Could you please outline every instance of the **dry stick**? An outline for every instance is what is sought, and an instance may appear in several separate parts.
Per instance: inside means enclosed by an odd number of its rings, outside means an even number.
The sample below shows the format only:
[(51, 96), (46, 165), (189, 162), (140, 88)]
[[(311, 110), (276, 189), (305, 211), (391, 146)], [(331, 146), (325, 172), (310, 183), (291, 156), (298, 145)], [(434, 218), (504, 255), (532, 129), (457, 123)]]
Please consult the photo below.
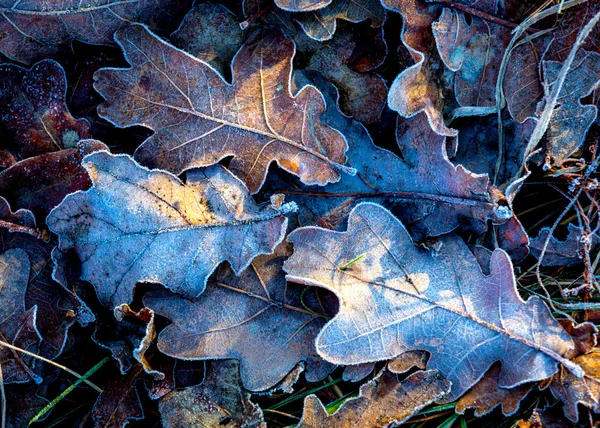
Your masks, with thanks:
[[(454, 9), (460, 10), (474, 16), (476, 16), (484, 20), (503, 26), (511, 28), (518, 28), (520, 25), (497, 17), (473, 8), (456, 2), (451, 0), (433, 0), (434, 3), (439, 3)], [(527, 31), (535, 32), (540, 31), (535, 29), (527, 29)]]
[(239, 24), (240, 28), (243, 30), (247, 29), (249, 26), (251, 24), (256, 20), (267, 13), (276, 6), (274, 2), (271, 2), (268, 4), (260, 10), (249, 17), (244, 21)]
[[(0, 346), (2, 346), (17, 351), (45, 362), (61, 369), (71, 374), (79, 379), (82, 379), (82, 376), (70, 369), (62, 365), (50, 360), (10, 344), (6, 342), (0, 340)], [(85, 378), (84, 382), (94, 389), (100, 393), (104, 391), (92, 382), (86, 379)]]
[(5, 390), (1, 363), (0, 364), (0, 393), (1, 405), (0, 418), (1, 416), (0, 427), (2, 428), (6, 428), (6, 414), (7, 402)]
[[(505, 100), (503, 90), (504, 77), (508, 63), (511, 57), (514, 48), (518, 40), (530, 26), (551, 15), (558, 13), (560, 4), (554, 6), (529, 17), (514, 30), (514, 35), (506, 49), (499, 68), (498, 77), (496, 84), (496, 102), (498, 129), (498, 158), (495, 170), (493, 184), (496, 184), (498, 175), (502, 164), (503, 150), (503, 124), (501, 114), (503, 108), (505, 104)], [(589, 0), (570, 0), (561, 5), (563, 11), (571, 7), (587, 2)], [(518, 177), (521, 173), (523, 168), (521, 167), (517, 175)], [(527, 152), (523, 159), (527, 159), (528, 155)]]
[[(545, 106), (541, 116), (533, 132), (525, 151), (525, 157), (535, 149), (548, 128), (549, 124), (567, 75), (575, 58), (579, 48), (583, 43), (594, 27), (600, 19), (600, 12), (598, 12), (586, 25), (579, 34), (567, 58), (562, 66), (558, 77), (554, 83), (552, 92)], [(522, 165), (520, 171), (522, 171)]]

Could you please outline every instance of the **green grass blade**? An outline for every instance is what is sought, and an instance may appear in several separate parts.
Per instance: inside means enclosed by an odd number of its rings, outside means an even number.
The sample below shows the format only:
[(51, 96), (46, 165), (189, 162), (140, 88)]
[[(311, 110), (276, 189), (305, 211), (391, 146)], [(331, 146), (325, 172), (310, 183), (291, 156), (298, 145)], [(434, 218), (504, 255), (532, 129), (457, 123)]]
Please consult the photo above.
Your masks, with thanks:
[(33, 424), (49, 411), (59, 402), (67, 395), (76, 388), (106, 363), (111, 359), (107, 357), (101, 361), (84, 374), (79, 379), (66, 389), (57, 397), (49, 403), (29, 421), (29, 425)]

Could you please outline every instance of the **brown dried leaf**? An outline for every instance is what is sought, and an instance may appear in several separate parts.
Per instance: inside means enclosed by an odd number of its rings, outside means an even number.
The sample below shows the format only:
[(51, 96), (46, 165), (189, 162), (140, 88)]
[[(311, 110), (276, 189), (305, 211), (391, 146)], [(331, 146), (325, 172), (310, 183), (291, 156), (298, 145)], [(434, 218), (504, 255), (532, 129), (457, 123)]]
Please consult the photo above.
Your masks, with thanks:
[(113, 44), (113, 32), (128, 22), (142, 22), (157, 30), (167, 29), (177, 17), (191, 5), (192, 0), (138, 0), (130, 1), (106, 0), (64, 0), (24, 1), (2, 0), (0, 4), (0, 51), (12, 59), (26, 64), (47, 57), (55, 57), (70, 51), (72, 40), (78, 40), (91, 44)]
[(152, 292), (144, 297), (144, 304), (173, 322), (159, 334), (158, 346), (161, 352), (176, 358), (188, 359), (237, 359), (240, 363), (242, 382), (245, 388), (254, 391), (264, 391), (276, 385), (300, 362), (304, 362), (306, 380), (313, 382), (323, 379), (335, 368), (317, 355), (314, 343), (317, 335), (327, 319), (305, 308), (302, 302), (306, 305), (314, 300), (313, 293), (305, 293), (302, 298), (302, 288), (285, 282), (285, 274), (282, 270), (283, 261), (291, 254), (291, 245), (282, 242), (272, 255), (257, 257), (246, 270), (237, 277), (229, 267), (222, 266), (209, 280), (203, 294), (192, 302), (167, 291)]
[(222, 427), (227, 428), (248, 427), (266, 428), (262, 411), (258, 406), (250, 401), (250, 395), (242, 390), (238, 363), (232, 360), (212, 361), (208, 366), (205, 382), (201, 385), (179, 391), (174, 391), (159, 400), (159, 410), (164, 426), (169, 428), (206, 427)]
[[(580, 241), (583, 239), (582, 228), (570, 223), (568, 225), (568, 236), (563, 240), (559, 240), (552, 236), (550, 238), (543, 258), (541, 261), (541, 266), (574, 266), (583, 262), (582, 255), (583, 243)], [(551, 229), (546, 226), (539, 231), (537, 237), (531, 239), (530, 248), (530, 253), (539, 259), (547, 240)], [(594, 235), (592, 235), (592, 249), (597, 246), (599, 239)]]
[(163, 168), (178, 174), (189, 168), (214, 164), (226, 156), (234, 156), (228, 168), (244, 180), (252, 193), (257, 193), (264, 181), (269, 165), (275, 161), (285, 170), (298, 176), (304, 183), (322, 185), (340, 180), (340, 171), (354, 173), (351, 169), (343, 166), (347, 146), (344, 137), (337, 131), (320, 123), (319, 119), (325, 107), (322, 95), (313, 87), (304, 87), (294, 96), (290, 93), (289, 82), (294, 51), (294, 44), (277, 31), (258, 33), (247, 41), (235, 57), (232, 66), (233, 84), (229, 84), (209, 65), (164, 42), (142, 25), (131, 25), (118, 31), (115, 36), (132, 68), (128, 69), (102, 69), (95, 73), (95, 88), (108, 100), (99, 107), (100, 115), (118, 126), (143, 125), (151, 128), (156, 132), (136, 150), (135, 158), (146, 166)]
[(394, 373), (399, 374), (405, 373), (415, 367), (423, 371), (426, 367), (429, 356), (427, 352), (419, 351), (409, 351), (401, 354), (388, 363), (388, 370)]
[(244, 185), (223, 167), (219, 165), (187, 172), (187, 185), (167, 172), (142, 168), (128, 155), (112, 155), (107, 152), (96, 152), (86, 157), (83, 162), (94, 184), (89, 190), (68, 195), (46, 218), (49, 229), (59, 235), (59, 249), (64, 252), (73, 248), (82, 262), (82, 278), (94, 284), (101, 303), (110, 308), (132, 300), (135, 282), (158, 282), (187, 297), (196, 297), (204, 291), (207, 279), (221, 261), (228, 260), (237, 274), (241, 273), (257, 255), (270, 253), (283, 238), (287, 222), (285, 214), (296, 208), (288, 203), (279, 209), (255, 204)]
[(431, 370), (416, 373), (399, 383), (397, 375), (385, 370), (376, 378), (361, 386), (359, 396), (348, 400), (333, 414), (329, 415), (319, 399), (314, 395), (310, 395), (305, 399), (303, 416), (297, 428), (341, 427), (346, 426), (376, 427), (393, 426), (401, 424), (421, 409), (440, 398), (450, 390), (450, 382), (441, 377), (437, 371)]
[[(37, 312), (37, 306), (26, 311), (25, 304), (25, 297), (30, 271), (30, 262), (27, 253), (19, 249), (12, 249), (0, 254), (0, 316), (0, 340), (34, 353), (42, 338), (36, 328), (35, 324)], [(0, 346), (0, 364), (2, 368), (3, 382), (7, 384), (27, 382), (33, 378), (38, 384), (41, 380), (31, 369), (32, 357), (26, 356), (6, 347)]]
[[(294, 244), (294, 254), (283, 264), (289, 281), (328, 288), (340, 298), (340, 311), (324, 328), (317, 338), (317, 352), (328, 361), (338, 364), (354, 364), (389, 359), (409, 350), (425, 350), (431, 354), (428, 368), (437, 370), (453, 383), (448, 401), (456, 399), (477, 382), (494, 362), (502, 361), (502, 369), (499, 385), (508, 388), (524, 383), (548, 378), (555, 373), (559, 362), (581, 376), (581, 369), (563, 357), (574, 347), (573, 341), (553, 317), (541, 299), (535, 297), (523, 302), (517, 292), (512, 265), (506, 253), (497, 249), (492, 255), (490, 276), (483, 274), (476, 260), (462, 239), (451, 235), (441, 238), (441, 250), (434, 256), (427, 250), (415, 246), (403, 225), (386, 209), (371, 203), (362, 203), (351, 211), (347, 232), (340, 233), (314, 227), (299, 228), (290, 234), (288, 240)], [(362, 259), (342, 271), (341, 266), (363, 254)]]
[(223, 76), (227, 76), (232, 59), (241, 46), (246, 36), (240, 27), (234, 14), (221, 4), (208, 2), (197, 5), (187, 13), (179, 28), (170, 37), (173, 45), (209, 64)]
[(447, 127), (443, 118), (444, 109), (448, 97), (443, 94), (451, 90), (444, 80), (444, 65), (438, 55), (431, 27), (435, 19), (435, 13), (438, 9), (438, 5), (429, 5), (423, 0), (381, 0), (384, 6), (401, 14), (403, 18), (403, 25), (401, 35), (401, 39), (413, 58), (415, 64), (401, 72), (396, 78), (390, 88), (388, 96), (388, 104), (391, 109), (399, 112), (401, 116), (408, 118), (420, 112), (425, 112), (431, 127), (438, 135), (449, 136), (456, 136), (456, 131)]
[(331, 0), (329, 6), (308, 12), (290, 13), (279, 8), (272, 9), (268, 13), (264, 13), (265, 9), (269, 7), (269, 0), (245, 0), (243, 4), (245, 16), (251, 18), (262, 13), (261, 20), (268, 25), (273, 25), (281, 28), (287, 36), (294, 36), (296, 32), (295, 21), (299, 24), (308, 37), (317, 41), (324, 41), (332, 39), (336, 32), (338, 19), (354, 23), (369, 20), (372, 27), (382, 27), (386, 18), (386, 12), (379, 0), (362, 0), (358, 2), (354, 0)]
[(134, 358), (141, 364), (145, 371), (156, 379), (161, 380), (165, 378), (165, 374), (152, 368), (145, 355), (153, 341), (156, 339), (156, 331), (154, 323), (154, 312), (148, 308), (142, 308), (139, 312), (133, 311), (127, 304), (123, 304), (114, 308), (114, 315), (118, 322), (122, 322), (124, 318), (139, 320), (145, 327), (143, 336), (134, 338), (133, 343), (135, 347), (133, 351)]
[(600, 352), (595, 351), (588, 354), (581, 355), (573, 359), (574, 363), (579, 365), (584, 370), (585, 374), (583, 378), (577, 378), (563, 368), (556, 373), (550, 385), (550, 389), (555, 397), (564, 403), (563, 409), (566, 417), (574, 423), (579, 419), (578, 404), (582, 404), (589, 408), (596, 413), (600, 413)]
[(342, 375), (343, 381), (358, 382), (362, 380), (366, 377), (373, 371), (375, 367), (375, 363), (365, 363), (363, 364), (354, 365), (350, 366), (346, 366)]
[(51, 210), (56, 206), (69, 194), (81, 190), (87, 190), (92, 184), (88, 174), (81, 164), (83, 157), (95, 151), (108, 150), (107, 146), (97, 140), (85, 140), (77, 143), (75, 148), (66, 149), (33, 157), (23, 160), (0, 172), (0, 193), (8, 199), (15, 208), (25, 208), (34, 212), (41, 219), (45, 219)]
[(499, 386), (500, 375), (501, 371), (500, 366), (496, 364), (485, 374), (483, 378), (458, 400), (455, 411), (459, 413), (464, 413), (467, 409), (471, 408), (475, 409), (474, 414), (479, 417), (488, 413), (498, 406), (501, 406), (503, 415), (508, 416), (514, 414), (518, 409), (521, 401), (533, 388), (534, 384), (530, 383), (519, 385), (510, 389), (503, 388)]
[(454, 93), (458, 102), (462, 106), (490, 107), (496, 105), (496, 84), (498, 71), (506, 46), (512, 37), (509, 29), (498, 24), (487, 22), (475, 16), (471, 16), (468, 24), (464, 12), (452, 9), (444, 8), (438, 21), (432, 23), (432, 30), (440, 57), (446, 66), (455, 73), (454, 86)]
[[(337, 31), (337, 36), (328, 42), (316, 42), (305, 36), (297, 35), (295, 39), (299, 51), (305, 53), (309, 58), (306, 69), (318, 72), (326, 79), (337, 86), (340, 90), (340, 107), (345, 113), (364, 123), (374, 123), (378, 122), (387, 97), (387, 89), (383, 79), (375, 73), (361, 73), (354, 71), (350, 67), (354, 52), (361, 40), (354, 34), (352, 27), (344, 26)], [(370, 50), (387, 52), (387, 47), (383, 38), (383, 29), (377, 29), (374, 37), (368, 37)]]
[(0, 64), (0, 127), (12, 141), (12, 149), (19, 158), (24, 158), (75, 147), (78, 141), (90, 137), (90, 124), (84, 119), (74, 119), (69, 112), (65, 100), (67, 88), (65, 72), (59, 64), (52, 60), (44, 60), (27, 69), (11, 64)]
[(144, 417), (144, 413), (136, 386), (141, 374), (143, 373), (143, 369), (141, 365), (136, 365), (130, 372), (122, 376), (114, 376), (109, 378), (107, 382), (103, 385), (103, 391), (99, 396), (92, 410), (92, 417), (96, 427), (109, 428), (121, 428), (128, 424), (130, 420), (142, 420)]
[[(587, 133), (597, 116), (598, 108), (592, 104), (583, 105), (580, 100), (589, 95), (600, 81), (600, 53), (594, 52), (587, 52), (580, 50), (568, 73), (561, 90), (557, 106), (554, 110), (549, 123), (547, 134), (547, 165), (560, 166), (567, 159), (581, 148)], [(555, 61), (543, 61), (544, 85), (548, 98), (563, 64)]]

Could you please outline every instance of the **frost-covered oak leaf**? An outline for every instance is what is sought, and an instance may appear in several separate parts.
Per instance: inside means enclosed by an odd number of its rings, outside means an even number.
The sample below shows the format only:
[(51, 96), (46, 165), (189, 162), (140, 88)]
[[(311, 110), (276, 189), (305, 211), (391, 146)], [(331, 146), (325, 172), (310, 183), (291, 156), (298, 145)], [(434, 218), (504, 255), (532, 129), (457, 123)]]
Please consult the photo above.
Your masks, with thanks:
[(341, 233), (315, 227), (300, 228), (289, 235), (288, 240), (294, 244), (294, 253), (284, 264), (290, 281), (324, 287), (336, 293), (340, 300), (340, 311), (324, 328), (317, 338), (317, 352), (332, 363), (349, 365), (388, 359), (410, 350), (424, 350), (432, 354), (427, 368), (437, 370), (453, 384), (448, 401), (456, 399), (479, 380), (494, 362), (501, 361), (502, 369), (498, 382), (500, 387), (511, 387), (525, 382), (545, 379), (555, 374), (559, 361), (579, 376), (583, 374), (580, 367), (567, 360), (563, 355), (574, 347), (573, 342), (540, 299), (534, 297), (524, 302), (518, 295), (510, 259), (503, 250), (495, 250), (491, 257), (490, 275), (484, 275), (475, 258), (461, 239), (453, 235), (441, 238), (442, 248), (435, 257), (427, 250), (415, 246), (405, 228), (390, 212), (375, 204), (363, 203), (354, 208), (348, 220), (348, 231)]
[(102, 69), (95, 73), (95, 87), (107, 100), (98, 109), (100, 115), (118, 126), (143, 125), (156, 131), (136, 150), (135, 159), (147, 166), (165, 169), (177, 174), (192, 167), (211, 165), (228, 156), (234, 156), (228, 168), (244, 181), (253, 194), (261, 188), (270, 164), (275, 161), (285, 170), (298, 176), (306, 184), (325, 184), (339, 180), (341, 171), (354, 173), (353, 169), (344, 166), (347, 145), (344, 135), (319, 121), (326, 107), (322, 94), (313, 86), (306, 86), (293, 96), (290, 91), (290, 81), (295, 45), (278, 31), (256, 32), (239, 50), (232, 63), (233, 83), (227, 83), (221, 75), (208, 64), (165, 42), (142, 25), (131, 25), (118, 31), (115, 36), (132, 68), (126, 69)]
[(48, 216), (47, 223), (50, 230), (59, 235), (59, 249), (63, 252), (73, 248), (82, 262), (82, 278), (94, 284), (101, 303), (112, 307), (131, 301), (135, 282), (150, 282), (161, 283), (172, 290), (190, 298), (196, 297), (204, 291), (207, 278), (221, 262), (227, 260), (237, 274), (243, 271), (256, 256), (270, 253), (283, 238), (287, 223), (285, 213), (294, 209), (294, 205), (287, 204), (280, 207), (260, 206), (253, 201), (243, 183), (220, 165), (188, 172), (186, 185), (168, 172), (145, 169), (127, 155), (113, 155), (101, 150), (84, 158), (83, 164), (89, 173), (93, 183), (91, 189), (70, 194)]

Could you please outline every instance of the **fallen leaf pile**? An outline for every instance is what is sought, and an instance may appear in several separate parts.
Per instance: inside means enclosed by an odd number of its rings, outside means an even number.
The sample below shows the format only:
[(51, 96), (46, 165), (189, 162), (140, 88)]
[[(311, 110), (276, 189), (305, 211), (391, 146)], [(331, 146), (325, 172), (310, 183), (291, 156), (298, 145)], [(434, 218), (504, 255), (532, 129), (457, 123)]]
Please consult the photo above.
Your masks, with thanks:
[(600, 117), (600, 2), (587, 0), (233, 0), (206, 2), (186, 0), (0, 1), (0, 427), (51, 426), (279, 427), (283, 428), (431, 426), (545, 427), (594, 426), (600, 412), (600, 350), (597, 339), (600, 316)]

